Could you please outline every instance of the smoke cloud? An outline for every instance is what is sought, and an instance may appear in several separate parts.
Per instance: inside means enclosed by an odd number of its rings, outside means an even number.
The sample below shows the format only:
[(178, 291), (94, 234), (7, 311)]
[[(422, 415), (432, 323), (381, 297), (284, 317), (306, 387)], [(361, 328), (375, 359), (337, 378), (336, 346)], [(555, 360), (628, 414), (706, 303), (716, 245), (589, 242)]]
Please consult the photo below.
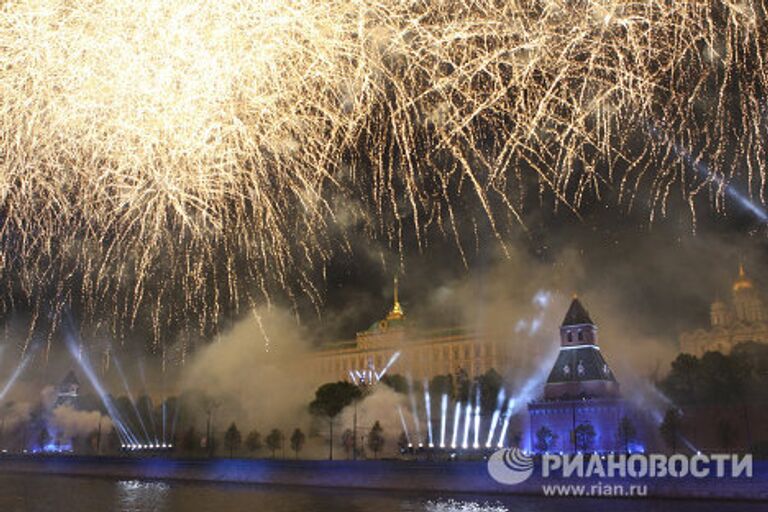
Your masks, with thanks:
[[(263, 434), (273, 428), (280, 428), (285, 432), (298, 426), (305, 428), (309, 423), (308, 405), (317, 384), (306, 371), (309, 348), (306, 334), (291, 315), (281, 309), (259, 309), (255, 315), (242, 321), (217, 341), (199, 350), (182, 374), (181, 390), (201, 392), (213, 398), (216, 417), (220, 423), (240, 422), (240, 429), (258, 428)], [(198, 411), (202, 416), (208, 412)]]
[(108, 432), (112, 427), (112, 423), (108, 416), (103, 416), (99, 411), (80, 411), (68, 406), (60, 406), (52, 410), (50, 426), (59, 434), (66, 438), (70, 438), (87, 435), (95, 431), (101, 426), (102, 432)]

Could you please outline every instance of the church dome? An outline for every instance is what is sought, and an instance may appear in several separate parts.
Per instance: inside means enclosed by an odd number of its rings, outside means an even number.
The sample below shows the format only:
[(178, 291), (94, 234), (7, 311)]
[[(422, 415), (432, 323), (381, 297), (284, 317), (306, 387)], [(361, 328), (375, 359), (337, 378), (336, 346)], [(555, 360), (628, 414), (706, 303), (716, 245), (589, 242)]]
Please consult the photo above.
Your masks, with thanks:
[(744, 290), (748, 290), (753, 288), (753, 282), (746, 276), (743, 265), (740, 263), (739, 270), (739, 274), (738, 278), (734, 281), (733, 286), (733, 292)]

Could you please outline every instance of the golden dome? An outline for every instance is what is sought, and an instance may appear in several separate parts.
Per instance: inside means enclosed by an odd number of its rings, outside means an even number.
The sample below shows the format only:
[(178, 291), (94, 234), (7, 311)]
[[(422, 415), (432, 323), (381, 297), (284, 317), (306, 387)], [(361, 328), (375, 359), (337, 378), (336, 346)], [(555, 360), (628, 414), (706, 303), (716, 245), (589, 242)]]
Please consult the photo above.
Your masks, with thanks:
[(751, 289), (753, 288), (753, 284), (751, 280), (746, 276), (744, 269), (743, 264), (739, 264), (739, 274), (738, 278), (734, 281), (733, 286), (733, 292), (737, 291)]

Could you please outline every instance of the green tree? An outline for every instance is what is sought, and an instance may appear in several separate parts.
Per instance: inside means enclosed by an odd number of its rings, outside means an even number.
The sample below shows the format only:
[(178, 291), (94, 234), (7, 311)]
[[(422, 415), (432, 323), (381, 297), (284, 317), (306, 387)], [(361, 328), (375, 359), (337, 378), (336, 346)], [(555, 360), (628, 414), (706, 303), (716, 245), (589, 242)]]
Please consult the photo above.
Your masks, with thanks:
[(268, 435), (265, 440), (267, 448), (272, 452), (272, 457), (274, 460), (276, 451), (282, 447), (284, 436), (281, 430), (277, 429), (273, 429)]
[(38, 449), (42, 450), (49, 444), (52, 439), (47, 429), (44, 426), (40, 431), (38, 435), (37, 441)]
[(90, 431), (79, 450), (85, 453), (94, 454), (99, 454), (100, 433), (97, 429), (93, 429), (95, 430)]
[(375, 458), (378, 457), (379, 452), (382, 450), (385, 443), (385, 439), (383, 435), (383, 429), (381, 426), (379, 421), (376, 421), (370, 431), (368, 435), (367, 443), (368, 447), (373, 453)]
[(632, 422), (629, 417), (623, 416), (619, 422), (618, 429), (618, 438), (624, 449), (627, 454), (629, 451), (629, 445), (635, 440), (636, 436), (636, 430)]
[(399, 448), (402, 453), (410, 448), (410, 444), (408, 438), (408, 437), (404, 431), (403, 431), (398, 438), (398, 448)]
[(454, 380), (456, 384), (456, 400), (465, 403), (469, 400), (469, 398), (471, 383), (467, 372), (464, 368), (459, 368), (456, 373), (455, 379)]
[(660, 385), (661, 389), (676, 403), (690, 403), (697, 400), (697, 391), (699, 387), (699, 368), (700, 366), (698, 358), (689, 354), (680, 354), (671, 364), (670, 372)]
[(354, 448), (355, 441), (353, 432), (351, 429), (347, 429), (342, 433), (341, 440), (342, 446), (347, 457), (349, 459)]
[(596, 433), (594, 427), (589, 423), (582, 423), (577, 426), (574, 431), (575, 444), (577, 451), (587, 452), (592, 449)]
[(262, 448), (262, 444), (261, 437), (259, 431), (254, 429), (246, 436), (245, 443), (247, 450), (253, 454), (254, 453)]
[(190, 426), (188, 430), (185, 433), (182, 439), (182, 449), (187, 452), (194, 453), (199, 448), (200, 444), (200, 437), (193, 426)]
[(334, 419), (343, 409), (362, 396), (360, 389), (356, 386), (348, 382), (338, 382), (325, 384), (319, 387), (316, 392), (314, 401), (310, 405), (310, 412), (317, 416), (323, 416), (329, 419), (329, 459), (333, 461), (333, 423)]
[(402, 375), (396, 374), (385, 374), (379, 381), (392, 389), (397, 392), (403, 394), (408, 394), (408, 387), (407, 380)]
[(680, 433), (680, 415), (677, 409), (673, 408), (669, 408), (666, 412), (662, 422), (659, 428), (662, 437), (673, 452), (677, 452), (677, 440)]
[(107, 447), (110, 453), (117, 453), (120, 449), (121, 445), (120, 438), (117, 431), (115, 427), (112, 427), (107, 437)]
[(429, 386), (430, 391), (439, 396), (446, 394), (453, 399), (455, 394), (454, 389), (453, 376), (450, 374), (446, 374), (442, 375), (437, 375), (431, 379)]
[(480, 402), (482, 413), (487, 416), (496, 410), (499, 393), (503, 384), (503, 380), (500, 374), (493, 369), (489, 369), (485, 374), (481, 375), (476, 378), (476, 384), (480, 390)]
[(224, 437), (224, 442), (225, 448), (229, 450), (230, 458), (233, 456), (233, 452), (239, 449), (242, 443), (242, 439), (241, 434), (234, 421), (227, 430)]
[(745, 385), (746, 376), (737, 364), (735, 359), (718, 352), (706, 352), (700, 360), (699, 377), (702, 385), (699, 389), (702, 399), (698, 400), (712, 403), (729, 404), (741, 400)]
[(720, 447), (724, 449), (728, 449), (732, 447), (733, 442), (736, 435), (736, 431), (731, 422), (726, 419), (720, 419), (717, 424), (717, 435)]
[(536, 442), (534, 448), (540, 452), (546, 452), (553, 446), (556, 441), (558, 437), (552, 430), (545, 426), (543, 426), (535, 432)]
[(295, 457), (298, 458), (298, 454), (302, 449), (306, 441), (306, 437), (304, 433), (297, 427), (293, 432), (290, 439), (290, 445), (295, 454)]

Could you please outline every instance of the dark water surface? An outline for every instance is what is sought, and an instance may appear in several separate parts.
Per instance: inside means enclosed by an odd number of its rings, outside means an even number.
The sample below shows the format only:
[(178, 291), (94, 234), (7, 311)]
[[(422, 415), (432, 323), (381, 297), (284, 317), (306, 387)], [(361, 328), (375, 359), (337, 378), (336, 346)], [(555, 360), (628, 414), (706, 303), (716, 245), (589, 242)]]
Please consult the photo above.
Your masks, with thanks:
[(220, 512), (480, 512), (609, 512), (656, 512), (669, 511), (694, 512), (768, 511), (768, 505), (759, 503), (637, 500), (550, 499), (531, 497), (448, 495), (371, 491), (326, 490), (215, 483), (144, 481), (126, 479), (24, 474), (0, 474), (0, 512)]

